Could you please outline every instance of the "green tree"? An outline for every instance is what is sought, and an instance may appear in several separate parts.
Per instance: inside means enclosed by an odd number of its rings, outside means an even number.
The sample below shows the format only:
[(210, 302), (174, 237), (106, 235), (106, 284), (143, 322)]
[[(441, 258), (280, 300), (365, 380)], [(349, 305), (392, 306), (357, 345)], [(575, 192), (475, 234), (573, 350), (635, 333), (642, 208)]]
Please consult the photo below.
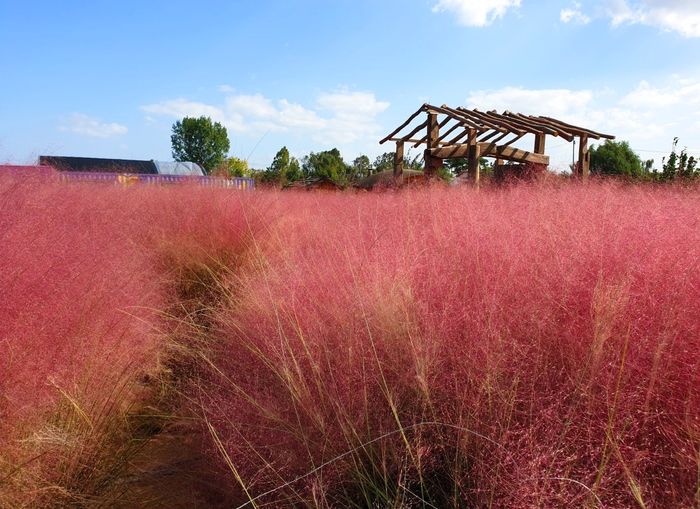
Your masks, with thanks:
[(229, 157), (222, 162), (216, 169), (214, 173), (221, 174), (228, 177), (246, 177), (250, 175), (250, 169), (247, 161), (236, 157)]
[[(468, 158), (457, 158), (453, 159), (448, 159), (444, 161), (444, 167), (449, 171), (452, 176), (457, 176), (467, 171), (468, 169)], [(481, 157), (479, 161), (480, 177), (487, 177), (493, 175), (493, 163), (489, 163), (488, 159)]]
[(223, 162), (226, 154), (231, 149), (226, 128), (217, 122), (213, 122), (209, 117), (202, 116), (198, 118), (186, 117), (173, 124), (171, 139), (173, 158), (177, 161), (188, 161), (198, 163), (208, 174)]
[(299, 180), (303, 177), (298, 160), (290, 156), (288, 149), (284, 145), (276, 154), (271, 164), (263, 174), (263, 180), (269, 182), (277, 182), (284, 187), (287, 183)]
[(351, 167), (351, 180), (367, 177), (371, 174), (372, 169), (371, 167), (371, 163), (368, 156), (364, 155), (361, 155), (354, 160)]
[(286, 176), (287, 182), (295, 182), (303, 179), (304, 177), (299, 160), (294, 157), (291, 157), (287, 169)]
[[(374, 162), (374, 172), (393, 171), (395, 152), (385, 152), (376, 158)], [(418, 154), (415, 158), (411, 158), (410, 153), (404, 156), (403, 165), (404, 169), (419, 171), (423, 171), (423, 162), (422, 155)]]
[(393, 170), (394, 162), (395, 152), (385, 152), (375, 158), (374, 165), (374, 171), (378, 173), (384, 171)]
[(302, 160), (302, 171), (305, 177), (312, 177), (327, 178), (339, 184), (343, 184), (347, 183), (348, 167), (344, 161), (338, 149), (334, 149), (317, 153), (311, 153)]
[(661, 180), (690, 179), (700, 177), (700, 171), (697, 167), (697, 161), (695, 157), (689, 156), (685, 148), (679, 153), (676, 152), (679, 138), (675, 137), (673, 143), (672, 151), (668, 158), (663, 158), (662, 174), (654, 174)]
[(627, 141), (614, 142), (616, 141), (607, 140), (604, 144), (592, 147), (590, 153), (590, 168), (592, 173), (596, 174), (639, 178), (645, 176), (644, 167), (639, 157), (630, 147)]

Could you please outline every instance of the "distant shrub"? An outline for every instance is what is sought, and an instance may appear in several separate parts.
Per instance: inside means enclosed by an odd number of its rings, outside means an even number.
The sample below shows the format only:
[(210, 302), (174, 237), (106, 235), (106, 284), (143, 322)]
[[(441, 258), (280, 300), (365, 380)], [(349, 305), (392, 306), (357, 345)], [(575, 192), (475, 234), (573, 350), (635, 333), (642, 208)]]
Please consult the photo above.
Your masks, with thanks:
[(590, 167), (591, 173), (596, 174), (627, 177), (640, 178), (646, 173), (641, 160), (637, 154), (632, 150), (626, 141), (616, 141), (606, 140), (604, 144), (597, 146), (593, 146), (590, 151)]

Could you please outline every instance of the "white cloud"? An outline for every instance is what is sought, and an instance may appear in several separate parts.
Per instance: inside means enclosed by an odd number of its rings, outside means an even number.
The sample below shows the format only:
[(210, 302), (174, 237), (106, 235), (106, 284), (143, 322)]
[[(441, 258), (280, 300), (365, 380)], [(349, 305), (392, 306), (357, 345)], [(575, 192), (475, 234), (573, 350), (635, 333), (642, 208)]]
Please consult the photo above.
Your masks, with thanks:
[(606, 0), (606, 13), (615, 27), (624, 24), (643, 24), (660, 28), (666, 31), (674, 31), (685, 37), (700, 37), (700, 1), (696, 0), (638, 0), (630, 2), (626, 0)]
[(652, 109), (661, 109), (666, 107), (684, 104), (684, 105), (696, 106), (700, 104), (700, 83), (690, 80), (681, 78), (676, 76), (670, 83), (664, 87), (655, 87), (651, 85), (646, 81), (641, 81), (637, 88), (628, 94), (622, 99), (621, 103), (627, 106), (639, 108)]
[(217, 87), (217, 91), (224, 93), (231, 93), (235, 92), (235, 88), (227, 84), (222, 84)]
[(180, 99), (170, 100), (144, 106), (140, 109), (150, 114), (174, 118), (204, 115), (222, 123), (229, 129), (235, 132), (255, 135), (269, 131), (278, 132), (291, 131), (309, 134), (315, 141), (342, 144), (373, 138), (380, 129), (375, 117), (389, 107), (389, 103), (377, 100), (374, 94), (369, 92), (351, 92), (344, 89), (336, 92), (323, 94), (319, 96), (313, 108), (308, 108), (285, 99), (273, 100), (260, 94), (248, 95), (228, 95), (222, 105), (216, 105)]
[(526, 89), (518, 87), (506, 87), (500, 90), (490, 91), (474, 91), (467, 99), (468, 107), (475, 108), (505, 110), (516, 110), (522, 113), (537, 114), (545, 108), (550, 116), (565, 116), (585, 109), (593, 97), (593, 93), (589, 90), (549, 89)]
[(180, 118), (187, 116), (192, 117), (207, 116), (212, 118), (213, 120), (220, 121), (224, 120), (224, 113), (222, 109), (208, 104), (189, 100), (182, 98), (169, 100), (158, 103), (142, 106), (141, 109), (150, 114)]
[(466, 26), (477, 27), (483, 27), (489, 25), (499, 18), (503, 17), (509, 9), (521, 6), (521, 0), (440, 0), (433, 7), (433, 12), (443, 12), (447, 11), (456, 15), (459, 23)]
[(59, 128), (61, 131), (72, 132), (87, 136), (101, 138), (109, 138), (115, 136), (123, 135), (128, 132), (128, 128), (122, 124), (114, 123), (106, 123), (82, 113), (72, 113)]
[(581, 9), (581, 4), (578, 2), (574, 2), (573, 6), (569, 8), (562, 9), (560, 13), (560, 20), (564, 23), (569, 23), (586, 24), (590, 23), (591, 19), (588, 15), (584, 14)]
[(317, 134), (316, 139), (335, 143), (348, 142), (354, 142), (362, 138), (374, 136), (380, 129), (376, 121), (376, 116), (385, 111), (389, 106), (388, 102), (378, 101), (373, 93), (340, 91), (335, 93), (324, 94), (319, 97), (317, 103), (322, 110), (330, 112), (331, 115), (325, 130)]
[[(660, 158), (668, 154), (664, 148), (678, 135), (682, 145), (690, 147), (693, 154), (700, 155), (700, 134), (698, 129), (700, 114), (700, 78), (673, 76), (662, 83), (641, 82), (630, 91), (551, 89), (527, 89), (516, 87), (507, 87), (497, 90), (477, 91), (470, 94), (466, 102), (469, 107), (503, 110), (555, 117), (567, 122), (614, 135), (620, 140), (627, 140), (643, 159), (656, 158), (658, 166)], [(571, 161), (571, 145), (549, 138), (548, 148), (554, 166), (564, 170)]]

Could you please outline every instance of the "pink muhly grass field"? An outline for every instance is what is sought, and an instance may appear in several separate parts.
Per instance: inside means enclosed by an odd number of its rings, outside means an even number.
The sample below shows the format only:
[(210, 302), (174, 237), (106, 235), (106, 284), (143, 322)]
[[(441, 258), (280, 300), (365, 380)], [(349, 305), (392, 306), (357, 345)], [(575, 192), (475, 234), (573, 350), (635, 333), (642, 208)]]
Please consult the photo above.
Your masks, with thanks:
[[(124, 433), (126, 414), (137, 406), (144, 393), (142, 378), (159, 370), (165, 346), (164, 316), (177, 300), (178, 271), (189, 263), (204, 262), (223, 251), (240, 249), (252, 221), (246, 196), (222, 191), (187, 187), (167, 188), (127, 188), (90, 184), (61, 184), (49, 178), (1, 178), (0, 187), (0, 443), (0, 506), (55, 504), (65, 494), (64, 504), (78, 503), (71, 495), (90, 495), (80, 483), (92, 481), (96, 474), (80, 474), (77, 469), (97, 470), (95, 455), (107, 456), (107, 461), (116, 461), (115, 433)], [(3, 484), (23, 473), (28, 468), (35, 469), (19, 488)], [(66, 418), (65, 405), (73, 410)]]
[[(130, 421), (141, 405), (159, 405), (153, 384), (166, 386), (168, 410), (188, 416), (205, 434), (163, 435), (180, 449), (192, 448), (214, 467), (182, 472), (162, 458), (172, 478), (148, 477), (151, 493), (164, 494), (198, 476), (208, 492), (198, 504), (336, 507), (694, 507), (698, 504), (700, 429), (700, 205), (696, 188), (604, 184), (526, 185), (489, 189), (428, 189), (377, 194), (241, 192), (190, 187), (121, 187), (6, 178), (0, 182), (0, 506), (149, 504), (128, 485), (143, 471), (131, 466), (130, 443), (141, 441)], [(192, 330), (207, 340), (186, 352), (184, 366), (172, 366), (172, 349), (184, 347)], [(175, 335), (171, 328), (189, 320)]]
[(197, 393), (213, 442), (208, 454), (218, 459), (233, 500), (285, 506), (294, 502), (315, 506), (498, 507), (691, 507), (697, 503), (700, 427), (700, 206), (696, 189), (594, 184), (514, 187), (498, 190), (434, 190), (379, 194), (292, 194), (280, 196), (274, 225), (258, 243), (256, 261), (248, 270), (231, 274), (229, 303), (218, 314), (218, 351), (212, 355), (210, 380)]

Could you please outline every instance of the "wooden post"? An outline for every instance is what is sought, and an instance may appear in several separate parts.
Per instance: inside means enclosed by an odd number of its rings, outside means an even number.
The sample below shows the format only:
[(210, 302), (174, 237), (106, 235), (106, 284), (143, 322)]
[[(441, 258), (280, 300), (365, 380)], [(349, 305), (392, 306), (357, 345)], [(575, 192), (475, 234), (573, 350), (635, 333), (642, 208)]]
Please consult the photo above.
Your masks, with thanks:
[(470, 176), (473, 180), (475, 185), (478, 186), (480, 181), (480, 146), (475, 143), (470, 146), (469, 161), (469, 172)]
[(543, 154), (545, 153), (545, 149), (546, 135), (544, 134), (539, 134), (535, 136), (535, 141), (534, 152), (538, 154)]
[(427, 132), (427, 148), (424, 154), (425, 166), (425, 178), (427, 180), (434, 176), (437, 171), (443, 167), (443, 159), (432, 156), (430, 150), (438, 147), (439, 135), (439, 126), (436, 113), (428, 113)]
[(588, 135), (582, 135), (580, 139), (579, 154), (579, 158), (578, 167), (579, 175), (583, 180), (587, 180), (590, 175), (590, 155), (588, 147)]
[(396, 141), (396, 151), (394, 156), (393, 175), (394, 179), (397, 184), (401, 183), (403, 176), (404, 145), (404, 141)]
[(469, 146), (468, 161), (468, 173), (470, 178), (473, 179), (476, 184), (478, 184), (480, 176), (480, 169), (479, 165), (480, 153), (479, 145), (477, 143), (477, 135), (475, 130), (471, 128), (469, 135), (468, 142)]

